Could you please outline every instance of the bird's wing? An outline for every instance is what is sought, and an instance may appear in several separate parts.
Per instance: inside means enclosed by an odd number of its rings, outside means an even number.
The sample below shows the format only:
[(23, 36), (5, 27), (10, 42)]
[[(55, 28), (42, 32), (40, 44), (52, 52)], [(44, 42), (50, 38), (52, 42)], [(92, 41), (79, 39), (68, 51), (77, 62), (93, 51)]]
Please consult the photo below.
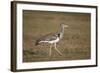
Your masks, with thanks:
[(42, 36), (42, 37), (37, 40), (39, 41), (44, 41), (55, 40), (57, 38), (57, 34), (48, 34), (44, 36)]
[(36, 39), (36, 43), (34, 44), (38, 45), (40, 43), (38, 42), (45, 41), (49, 41), (56, 40), (58, 35), (57, 33), (55, 34), (48, 34), (44, 36), (43, 36), (37, 40)]
[(44, 36), (43, 36), (41, 40), (50, 41), (50, 40), (54, 40), (58, 37), (57, 36), (56, 34), (48, 34)]
[(57, 36), (56, 35), (52, 35), (50, 36), (49, 36), (44, 39), (46, 41), (50, 41), (58, 39), (57, 38)]

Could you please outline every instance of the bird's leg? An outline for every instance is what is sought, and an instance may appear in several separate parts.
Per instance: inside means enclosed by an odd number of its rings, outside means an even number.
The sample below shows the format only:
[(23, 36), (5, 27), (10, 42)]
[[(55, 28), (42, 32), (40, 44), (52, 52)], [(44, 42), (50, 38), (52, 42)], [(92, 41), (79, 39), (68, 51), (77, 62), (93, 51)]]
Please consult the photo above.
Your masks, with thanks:
[(49, 56), (51, 56), (51, 55), (52, 43), (50, 46)]
[(57, 49), (56, 44), (55, 42), (54, 44), (55, 50), (61, 55), (63, 54)]

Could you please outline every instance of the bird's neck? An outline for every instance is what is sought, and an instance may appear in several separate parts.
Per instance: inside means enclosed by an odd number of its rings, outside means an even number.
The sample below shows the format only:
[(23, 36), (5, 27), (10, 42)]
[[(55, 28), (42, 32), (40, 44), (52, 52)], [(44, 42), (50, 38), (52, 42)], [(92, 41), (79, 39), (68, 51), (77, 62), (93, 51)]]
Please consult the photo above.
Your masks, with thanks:
[(60, 36), (60, 40), (63, 36), (64, 32), (64, 27), (62, 25), (61, 27), (59, 35), (60, 34), (59, 38)]

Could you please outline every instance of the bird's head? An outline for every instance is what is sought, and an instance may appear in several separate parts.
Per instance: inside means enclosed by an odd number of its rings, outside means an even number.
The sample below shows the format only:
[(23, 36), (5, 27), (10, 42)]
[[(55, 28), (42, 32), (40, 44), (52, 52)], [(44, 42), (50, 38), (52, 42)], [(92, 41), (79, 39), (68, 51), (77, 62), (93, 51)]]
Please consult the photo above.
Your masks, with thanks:
[(61, 24), (61, 26), (67, 28), (68, 26), (69, 25)]

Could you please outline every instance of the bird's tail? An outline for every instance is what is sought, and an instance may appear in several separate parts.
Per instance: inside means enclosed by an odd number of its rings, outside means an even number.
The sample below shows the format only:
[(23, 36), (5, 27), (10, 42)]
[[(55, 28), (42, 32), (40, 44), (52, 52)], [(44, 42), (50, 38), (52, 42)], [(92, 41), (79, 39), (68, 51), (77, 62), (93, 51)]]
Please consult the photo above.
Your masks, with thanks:
[(41, 43), (37, 40), (35, 44), (36, 46), (40, 44)]
[(40, 44), (38, 43), (37, 41), (35, 44), (36, 46)]

